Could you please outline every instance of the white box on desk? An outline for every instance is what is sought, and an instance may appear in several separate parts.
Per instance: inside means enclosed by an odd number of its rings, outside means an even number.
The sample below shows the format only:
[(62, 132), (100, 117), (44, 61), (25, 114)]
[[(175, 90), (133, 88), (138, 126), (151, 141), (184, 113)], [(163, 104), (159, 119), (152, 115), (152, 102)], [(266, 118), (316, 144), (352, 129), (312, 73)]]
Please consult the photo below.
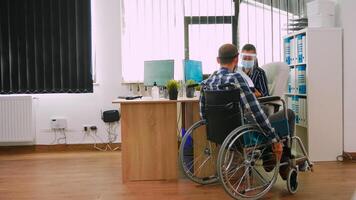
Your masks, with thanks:
[(311, 15), (313, 16), (308, 16), (308, 27), (335, 27), (335, 16), (329, 15)]
[(336, 6), (334, 2), (327, 0), (314, 0), (314, 1), (307, 3), (307, 16), (309, 17), (313, 15), (335, 15), (335, 8)]

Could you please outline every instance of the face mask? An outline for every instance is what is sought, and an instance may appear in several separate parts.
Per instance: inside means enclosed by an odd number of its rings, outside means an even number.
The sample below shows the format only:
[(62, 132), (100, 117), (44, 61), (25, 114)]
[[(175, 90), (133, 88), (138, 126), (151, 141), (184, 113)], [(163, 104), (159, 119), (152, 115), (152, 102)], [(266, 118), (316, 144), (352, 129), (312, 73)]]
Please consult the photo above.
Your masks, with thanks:
[(242, 67), (246, 68), (244, 69), (249, 69), (253, 68), (255, 63), (254, 60), (249, 61), (247, 60), (242, 60), (241, 63)]

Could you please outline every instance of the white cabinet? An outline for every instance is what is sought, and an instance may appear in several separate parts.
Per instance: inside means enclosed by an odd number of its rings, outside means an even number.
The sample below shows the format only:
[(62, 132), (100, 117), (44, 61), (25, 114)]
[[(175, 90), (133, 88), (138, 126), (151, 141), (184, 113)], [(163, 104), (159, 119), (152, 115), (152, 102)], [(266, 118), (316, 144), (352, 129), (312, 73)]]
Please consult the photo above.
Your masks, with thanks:
[(343, 111), (342, 58), (342, 29), (338, 28), (307, 28), (284, 37), (284, 47), (285, 61), (289, 65), (290, 71), (290, 76), (288, 86), (288, 90), (285, 96), (289, 108), (295, 110), (297, 115), (296, 124), (296, 133), (303, 140), (312, 161), (334, 161), (338, 155), (341, 155), (343, 150)]

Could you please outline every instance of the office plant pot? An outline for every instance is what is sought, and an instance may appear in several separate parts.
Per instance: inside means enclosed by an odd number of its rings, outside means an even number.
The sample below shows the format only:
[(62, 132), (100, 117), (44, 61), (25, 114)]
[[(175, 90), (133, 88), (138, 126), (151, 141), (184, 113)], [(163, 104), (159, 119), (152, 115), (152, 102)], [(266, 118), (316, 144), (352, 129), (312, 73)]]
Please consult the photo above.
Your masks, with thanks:
[(186, 87), (186, 97), (189, 98), (193, 98), (194, 97), (195, 89), (194, 87)]
[(168, 91), (169, 95), (169, 99), (172, 100), (177, 100), (178, 96), (178, 90), (176, 89), (172, 89)]

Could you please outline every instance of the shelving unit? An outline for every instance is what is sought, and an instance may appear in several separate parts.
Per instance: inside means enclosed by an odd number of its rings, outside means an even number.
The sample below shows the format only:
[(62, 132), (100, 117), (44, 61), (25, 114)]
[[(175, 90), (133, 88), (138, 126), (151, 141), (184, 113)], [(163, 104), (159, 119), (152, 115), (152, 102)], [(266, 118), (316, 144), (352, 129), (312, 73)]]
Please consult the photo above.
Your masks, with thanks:
[(296, 96), (307, 97), (307, 95), (305, 94), (289, 93), (285, 93), (286, 96)]
[(343, 107), (342, 78), (342, 30), (339, 28), (307, 28), (284, 37), (284, 51), (285, 61), (288, 65), (290, 69), (290, 77), (288, 89), (285, 94), (285, 99), (289, 108), (296, 112), (296, 133), (302, 140), (306, 147), (312, 161), (334, 161), (338, 155), (342, 155), (342, 137), (343, 133), (342, 116)]

